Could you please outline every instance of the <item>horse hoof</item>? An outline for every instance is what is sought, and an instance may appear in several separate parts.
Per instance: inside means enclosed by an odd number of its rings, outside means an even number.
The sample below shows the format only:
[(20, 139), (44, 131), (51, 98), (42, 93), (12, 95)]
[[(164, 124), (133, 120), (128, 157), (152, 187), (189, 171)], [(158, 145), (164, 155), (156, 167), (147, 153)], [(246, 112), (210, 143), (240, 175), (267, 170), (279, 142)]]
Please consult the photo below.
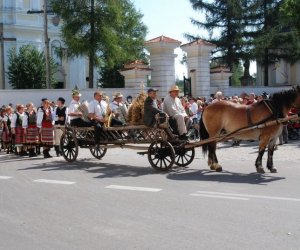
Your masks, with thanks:
[(217, 172), (221, 172), (222, 171), (222, 167), (217, 163), (215, 163), (211, 165), (210, 168), (212, 170), (216, 171)]
[(269, 169), (271, 173), (277, 173), (278, 172), (276, 168), (273, 168)]
[(263, 168), (261, 167), (257, 167), (256, 169), (257, 173), (259, 173), (264, 174), (265, 172)]

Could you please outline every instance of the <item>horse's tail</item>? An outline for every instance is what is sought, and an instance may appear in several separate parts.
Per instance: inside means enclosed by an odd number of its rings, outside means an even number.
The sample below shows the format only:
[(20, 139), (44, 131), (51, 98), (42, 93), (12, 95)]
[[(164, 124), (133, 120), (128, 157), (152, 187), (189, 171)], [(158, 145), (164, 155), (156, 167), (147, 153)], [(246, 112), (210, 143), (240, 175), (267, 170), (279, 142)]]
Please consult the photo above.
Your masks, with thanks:
[[(199, 123), (200, 131), (200, 139), (203, 140), (208, 139), (209, 137), (208, 131), (207, 130), (204, 124), (203, 120), (203, 116), (202, 116)], [(208, 144), (203, 144), (202, 146), (202, 150), (204, 157), (207, 153), (208, 149)]]

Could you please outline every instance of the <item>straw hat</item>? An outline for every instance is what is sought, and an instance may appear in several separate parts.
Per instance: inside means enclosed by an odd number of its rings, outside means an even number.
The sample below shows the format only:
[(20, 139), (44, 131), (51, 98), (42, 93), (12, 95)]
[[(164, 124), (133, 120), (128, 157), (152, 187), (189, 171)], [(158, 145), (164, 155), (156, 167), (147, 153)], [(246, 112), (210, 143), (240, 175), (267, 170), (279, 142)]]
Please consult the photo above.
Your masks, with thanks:
[(169, 93), (174, 91), (178, 91), (179, 93), (180, 90), (178, 86), (176, 85), (172, 85), (169, 90)]
[(74, 97), (75, 96), (79, 96), (80, 98), (81, 94), (79, 91), (80, 90), (75, 89), (73, 90), (72, 91), (72, 96)]
[(119, 98), (124, 96), (119, 92), (118, 92), (114, 94), (113, 97), (114, 99)]

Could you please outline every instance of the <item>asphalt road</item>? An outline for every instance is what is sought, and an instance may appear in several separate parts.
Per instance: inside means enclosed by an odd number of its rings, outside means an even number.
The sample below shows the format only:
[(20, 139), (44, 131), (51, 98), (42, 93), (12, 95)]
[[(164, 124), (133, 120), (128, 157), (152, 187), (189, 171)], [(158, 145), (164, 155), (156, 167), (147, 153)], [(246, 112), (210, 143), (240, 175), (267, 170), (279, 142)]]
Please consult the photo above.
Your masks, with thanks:
[(300, 249), (300, 141), (291, 144), (280, 146), (273, 158), (279, 171), (276, 175), (268, 173), (261, 175), (255, 173), (254, 163), (257, 153), (256, 143), (246, 143), (237, 148), (232, 148), (229, 143), (221, 144), (217, 152), (224, 171), (219, 173), (209, 171), (199, 148), (196, 152), (196, 158), (188, 168), (177, 168), (167, 173), (159, 173), (151, 168), (146, 157), (138, 155), (132, 150), (110, 149), (102, 160), (93, 159), (88, 150), (81, 149), (78, 160), (73, 163), (66, 163), (61, 157), (49, 159), (8, 156), (0, 151), (0, 249), (122, 249), (273, 249)]

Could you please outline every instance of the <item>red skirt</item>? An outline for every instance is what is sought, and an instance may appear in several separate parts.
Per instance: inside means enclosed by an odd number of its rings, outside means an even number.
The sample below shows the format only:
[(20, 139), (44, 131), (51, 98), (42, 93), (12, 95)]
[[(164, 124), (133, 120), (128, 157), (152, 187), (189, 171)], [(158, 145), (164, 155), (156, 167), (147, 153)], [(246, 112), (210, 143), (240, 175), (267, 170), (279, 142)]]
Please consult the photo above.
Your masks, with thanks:
[(26, 143), (31, 144), (38, 144), (39, 142), (39, 133), (38, 129), (36, 125), (29, 125), (27, 129), (26, 130), (26, 134), (25, 139)]
[(24, 131), (22, 127), (16, 127), (15, 130), (15, 145), (22, 145), (24, 142)]
[(53, 145), (54, 136), (53, 133), (53, 126), (51, 121), (44, 121), (42, 122), (41, 135), (41, 140), (42, 144)]
[(2, 132), (2, 136), (1, 139), (2, 137), (2, 142), (6, 144), (11, 142), (11, 133), (9, 133), (9, 131), (5, 129), (4, 128)]

